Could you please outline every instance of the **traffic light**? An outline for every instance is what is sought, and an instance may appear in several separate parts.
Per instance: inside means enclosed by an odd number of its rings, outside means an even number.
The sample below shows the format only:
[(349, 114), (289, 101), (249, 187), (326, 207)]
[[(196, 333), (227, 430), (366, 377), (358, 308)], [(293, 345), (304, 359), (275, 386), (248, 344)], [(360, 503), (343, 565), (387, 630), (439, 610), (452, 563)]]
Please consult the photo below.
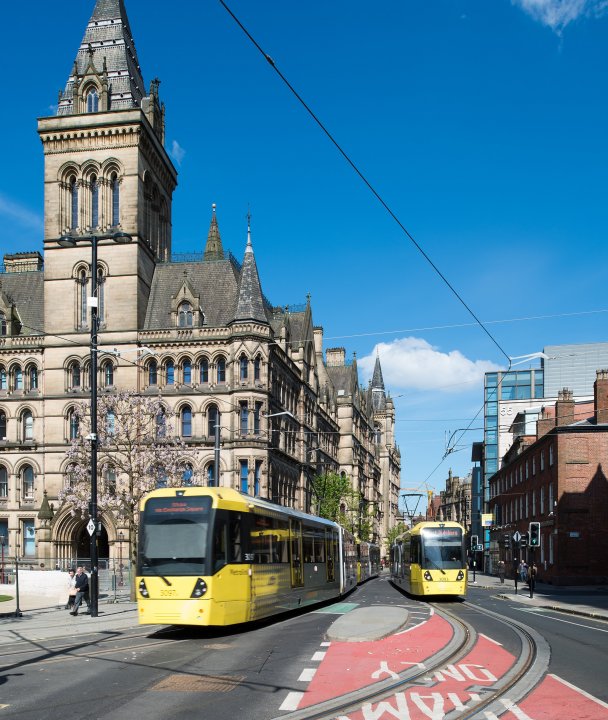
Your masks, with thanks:
[(529, 535), (527, 532), (523, 532), (521, 536), (519, 545), (521, 549), (528, 547)]
[(540, 547), (540, 522), (529, 522), (529, 543), (530, 547)]
[(503, 543), (505, 548), (509, 548), (511, 545), (511, 538), (510, 534), (506, 533), (508, 534), (504, 534), (503, 539)]
[(472, 549), (475, 550), (478, 543), (478, 536), (476, 535), (472, 535), (470, 540), (471, 546)]

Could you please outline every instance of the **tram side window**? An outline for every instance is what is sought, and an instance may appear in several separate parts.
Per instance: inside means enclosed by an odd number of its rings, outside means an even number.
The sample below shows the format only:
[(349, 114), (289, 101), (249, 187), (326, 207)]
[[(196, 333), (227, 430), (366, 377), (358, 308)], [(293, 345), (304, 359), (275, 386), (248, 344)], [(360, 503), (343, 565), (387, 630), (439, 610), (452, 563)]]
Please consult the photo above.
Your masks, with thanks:
[(324, 531), (318, 528), (308, 526), (303, 529), (303, 555), (304, 563), (321, 563), (325, 562)]
[(279, 518), (253, 515), (251, 519), (251, 524), (249, 536), (250, 542), (250, 552), (249, 556), (254, 564), (281, 563), (289, 563), (288, 552), (289, 528), (288, 522)]
[(213, 546), (213, 567), (215, 573), (227, 564), (242, 562), (241, 530), (242, 524), (240, 513), (218, 510), (216, 516), (214, 525)]
[(413, 564), (421, 564), (421, 544), (419, 536), (413, 536), (411, 539), (411, 544), (410, 555), (411, 557), (410, 562)]

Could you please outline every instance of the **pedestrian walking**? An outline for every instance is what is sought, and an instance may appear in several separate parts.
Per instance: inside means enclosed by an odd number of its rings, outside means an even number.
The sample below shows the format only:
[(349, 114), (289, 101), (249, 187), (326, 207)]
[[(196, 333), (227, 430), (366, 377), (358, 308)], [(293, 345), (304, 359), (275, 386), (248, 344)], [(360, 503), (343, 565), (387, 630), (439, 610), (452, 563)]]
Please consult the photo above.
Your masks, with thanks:
[(537, 574), (537, 565), (533, 562), (531, 566), (528, 568), (527, 579), (529, 585), (530, 591), (530, 598), (533, 598)]
[(502, 584), (504, 584), (505, 578), (505, 562), (501, 559), (498, 564), (498, 575)]
[(69, 613), (75, 617), (77, 614), (83, 599), (84, 599), (87, 604), (87, 610), (89, 607), (89, 586), (88, 577), (82, 566), (78, 566), (75, 578), (75, 586), (77, 591), (73, 610)]
[(74, 605), (77, 592), (76, 586), (75, 573), (73, 569), (68, 570), (68, 579), (67, 584), (68, 598), (64, 609), (72, 609)]

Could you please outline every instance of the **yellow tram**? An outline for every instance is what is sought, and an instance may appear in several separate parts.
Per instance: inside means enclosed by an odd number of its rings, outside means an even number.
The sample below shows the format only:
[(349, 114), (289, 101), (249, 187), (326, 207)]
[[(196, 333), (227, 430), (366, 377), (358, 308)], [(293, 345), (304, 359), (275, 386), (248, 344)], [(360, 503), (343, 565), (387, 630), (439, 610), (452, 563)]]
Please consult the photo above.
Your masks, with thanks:
[(343, 595), (357, 585), (357, 550), (354, 537), (336, 523), (243, 494), (230, 488), (184, 487), (159, 489), (146, 496), (140, 504), (140, 532), (136, 586), (140, 624), (159, 624), (221, 626), (256, 620)]
[(454, 522), (421, 522), (395, 539), (391, 549), (391, 579), (394, 584), (415, 596), (465, 596), (467, 586), (467, 571), (464, 527)]

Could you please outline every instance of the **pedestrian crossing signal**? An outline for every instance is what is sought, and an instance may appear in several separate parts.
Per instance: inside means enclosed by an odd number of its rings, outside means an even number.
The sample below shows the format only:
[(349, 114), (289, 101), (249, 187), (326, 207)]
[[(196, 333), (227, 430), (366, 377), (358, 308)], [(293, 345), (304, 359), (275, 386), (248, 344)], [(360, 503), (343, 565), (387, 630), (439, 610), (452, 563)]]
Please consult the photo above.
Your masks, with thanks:
[(509, 548), (511, 545), (511, 536), (508, 534), (504, 534), (503, 539), (503, 543), (505, 548)]
[(476, 535), (472, 535), (471, 538), (471, 547), (474, 551), (475, 550), (478, 543), (478, 536)]
[(540, 522), (529, 522), (529, 547), (540, 547)]

